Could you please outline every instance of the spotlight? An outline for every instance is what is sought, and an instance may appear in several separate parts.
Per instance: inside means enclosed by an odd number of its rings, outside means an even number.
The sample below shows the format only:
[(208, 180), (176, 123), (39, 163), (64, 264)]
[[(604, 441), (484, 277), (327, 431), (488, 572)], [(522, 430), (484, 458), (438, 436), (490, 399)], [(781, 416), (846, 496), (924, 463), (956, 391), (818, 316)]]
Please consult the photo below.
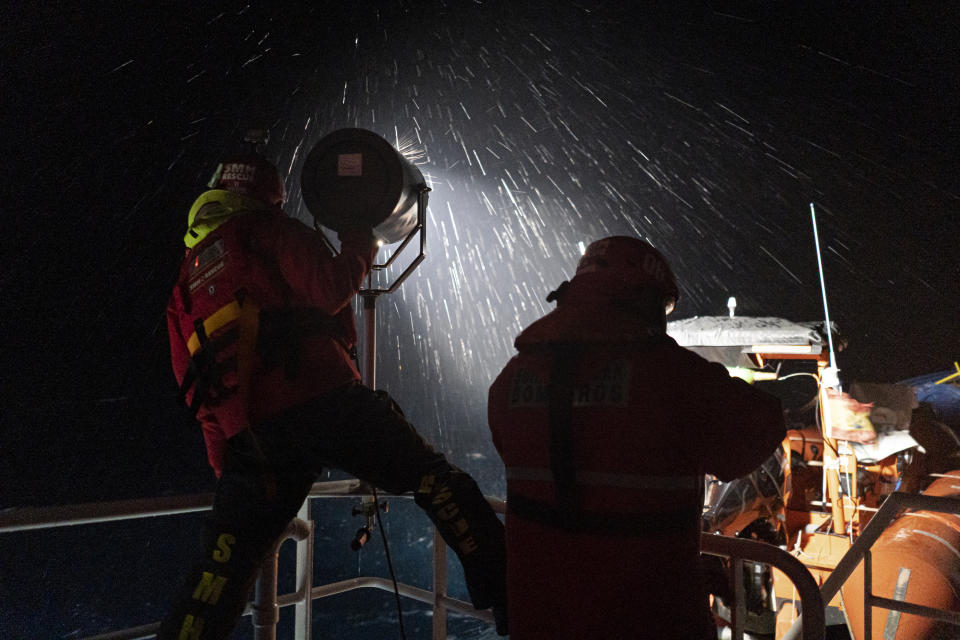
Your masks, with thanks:
[(381, 244), (391, 244), (405, 239), (418, 225), (418, 203), (422, 196), (425, 209), (427, 188), (421, 171), (384, 139), (371, 131), (355, 128), (344, 128), (326, 135), (315, 145), (306, 158), (301, 177), (301, 185), (304, 201), (311, 214), (318, 223), (337, 232), (357, 226), (371, 228)]

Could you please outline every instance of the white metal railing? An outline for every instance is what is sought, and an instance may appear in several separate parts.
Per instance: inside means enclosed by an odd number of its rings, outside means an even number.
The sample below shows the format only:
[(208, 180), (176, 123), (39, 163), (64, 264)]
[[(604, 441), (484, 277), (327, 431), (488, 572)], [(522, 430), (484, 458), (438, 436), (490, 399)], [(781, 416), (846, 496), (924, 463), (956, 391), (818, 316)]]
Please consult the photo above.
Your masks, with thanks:
[[(941, 497), (895, 492), (887, 497), (881, 506), (820, 588), (823, 601), (830, 602), (862, 560), (864, 565), (864, 638), (872, 639), (872, 607), (881, 607), (885, 609), (923, 616), (960, 626), (960, 613), (877, 596), (873, 594), (871, 549), (882, 533), (905, 509), (960, 514), (960, 498)], [(783, 640), (792, 640), (796, 638), (806, 610), (795, 622), (785, 635)]]
[(746, 560), (767, 564), (777, 568), (793, 583), (800, 598), (802, 611), (808, 613), (802, 624), (802, 640), (823, 640), (825, 636), (825, 615), (824, 600), (817, 584), (810, 572), (796, 557), (776, 546), (752, 540), (707, 534), (701, 534), (701, 549), (703, 553), (728, 557), (732, 560), (730, 564), (730, 580), (734, 588), (734, 602), (731, 608), (733, 640), (743, 640), (743, 628), (746, 618), (746, 600), (743, 578), (743, 564)]
[[(265, 561), (258, 579), (254, 599), (243, 613), (251, 617), (256, 640), (274, 640), (279, 607), (295, 606), (295, 640), (309, 640), (311, 636), (311, 601), (361, 588), (375, 588), (393, 592), (393, 581), (379, 577), (358, 577), (325, 585), (313, 586), (313, 563), (314, 529), (309, 513), (310, 498), (346, 498), (372, 496), (371, 488), (357, 479), (315, 483), (301, 509)], [(33, 507), (15, 508), (0, 512), (0, 533), (16, 532), (205, 511), (212, 506), (213, 494), (194, 495), (37, 508)], [(749, 540), (702, 534), (702, 552), (731, 558), (731, 576), (740, 576), (744, 560), (770, 564), (784, 573), (796, 585), (804, 614), (802, 625), (803, 640), (822, 640), (824, 636), (824, 598), (808, 570), (792, 555), (774, 546)], [(435, 529), (433, 553), (433, 589), (429, 590), (398, 583), (399, 595), (433, 605), (433, 640), (446, 639), (447, 610), (453, 610), (493, 624), (491, 612), (475, 610), (471, 604), (447, 595), (446, 544)], [(296, 539), (296, 592), (281, 595), (277, 593), (277, 550), (286, 539)], [(136, 640), (154, 637), (159, 629), (159, 622), (88, 637), (84, 640)], [(732, 623), (735, 640), (742, 640), (745, 618), (745, 599), (741, 579), (733, 579), (735, 598)], [(488, 501), (497, 513), (504, 513), (507, 505), (502, 499), (487, 497)]]
[[(393, 581), (379, 577), (361, 577), (313, 587), (313, 524), (309, 514), (310, 499), (325, 498), (356, 498), (373, 496), (370, 486), (356, 479), (315, 483), (296, 518), (292, 521), (265, 560), (256, 584), (254, 599), (246, 608), (243, 615), (251, 617), (255, 640), (274, 640), (278, 608), (288, 606), (295, 606), (295, 640), (309, 640), (311, 636), (311, 619), (310, 604), (312, 600), (362, 588), (375, 588), (393, 592)], [(197, 512), (211, 509), (213, 493), (191, 495), (47, 507), (20, 507), (0, 512), (0, 534)], [(400, 595), (433, 605), (433, 639), (440, 640), (446, 638), (446, 611), (453, 610), (494, 624), (491, 612), (477, 610), (469, 603), (450, 597), (447, 593), (446, 544), (435, 529), (433, 557), (433, 590), (427, 590), (400, 583), (396, 586)], [(288, 539), (296, 539), (296, 592), (278, 596), (276, 582), (278, 549)], [(87, 637), (83, 640), (139, 640), (156, 636), (160, 623), (153, 623)], [(499, 514), (505, 512), (505, 501), (488, 497), (488, 501)], [(412, 498), (412, 494), (391, 497)]]

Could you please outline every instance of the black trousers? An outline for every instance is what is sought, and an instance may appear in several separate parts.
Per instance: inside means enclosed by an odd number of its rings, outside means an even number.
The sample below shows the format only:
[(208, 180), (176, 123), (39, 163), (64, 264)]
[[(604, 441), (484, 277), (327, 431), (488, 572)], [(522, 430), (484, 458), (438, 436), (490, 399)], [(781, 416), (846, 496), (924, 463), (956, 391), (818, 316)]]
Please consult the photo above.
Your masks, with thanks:
[(415, 502), (424, 510), (463, 564), (468, 591), (475, 607), (481, 609), (506, 603), (504, 527), (471, 477), (430, 447), (408, 422), (389, 394), (355, 383), (282, 414), (230, 439), (200, 559), (193, 567), (172, 610), (161, 626), (160, 639), (209, 640), (228, 637), (242, 612), (262, 560), (298, 510), (322, 467), (336, 467), (391, 493), (415, 492)]

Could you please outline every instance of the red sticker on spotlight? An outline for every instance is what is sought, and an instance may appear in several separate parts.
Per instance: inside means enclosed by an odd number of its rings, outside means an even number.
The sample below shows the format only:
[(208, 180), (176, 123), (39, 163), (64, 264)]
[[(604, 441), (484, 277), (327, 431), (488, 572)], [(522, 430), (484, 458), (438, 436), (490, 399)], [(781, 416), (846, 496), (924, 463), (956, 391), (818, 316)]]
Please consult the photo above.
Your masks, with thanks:
[(362, 153), (351, 153), (349, 154), (339, 154), (338, 159), (337, 176), (362, 176)]

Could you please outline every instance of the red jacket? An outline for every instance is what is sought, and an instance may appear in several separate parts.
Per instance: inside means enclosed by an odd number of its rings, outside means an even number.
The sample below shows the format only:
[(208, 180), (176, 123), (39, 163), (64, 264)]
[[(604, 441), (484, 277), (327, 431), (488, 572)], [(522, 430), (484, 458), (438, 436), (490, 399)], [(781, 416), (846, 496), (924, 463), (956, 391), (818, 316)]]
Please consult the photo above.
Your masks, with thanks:
[[(360, 377), (349, 351), (357, 341), (351, 304), (372, 264), (377, 249), (368, 233), (341, 234), (341, 253), (334, 257), (319, 233), (276, 210), (235, 215), (187, 253), (167, 308), (172, 363), (177, 382), (182, 384), (191, 362), (190, 338), (196, 333), (196, 320), (204, 321), (236, 301), (253, 314), (252, 331), (236, 331), (245, 320), (235, 319), (212, 332), (209, 338), (223, 342), (217, 350), (217, 360), (225, 365), (220, 381), (231, 391), (209, 399), (198, 410), (211, 466), (219, 477), (226, 440), (245, 428)], [(304, 332), (286, 353), (277, 354), (264, 337), (283, 333), (284, 327), (269, 327), (258, 319), (297, 309), (328, 319), (329, 330)], [(289, 367), (289, 355), (296, 355), (296, 369)], [(193, 400), (193, 388), (187, 393), (187, 401)], [(286, 336), (280, 335), (279, 345), (285, 344)]]
[[(769, 456), (785, 435), (780, 401), (728, 375), (721, 365), (711, 364), (664, 335), (649, 334), (586, 281), (575, 279), (558, 308), (532, 325), (515, 340), (518, 352), (490, 388), (488, 410), (493, 440), (505, 464), (508, 490), (507, 541), (511, 637), (516, 640), (581, 638), (682, 639), (713, 637), (699, 563), (699, 536), (704, 472), (729, 480), (749, 472)], [(574, 353), (568, 388), (573, 402), (550, 405), (546, 383), (563, 386), (563, 354)]]

